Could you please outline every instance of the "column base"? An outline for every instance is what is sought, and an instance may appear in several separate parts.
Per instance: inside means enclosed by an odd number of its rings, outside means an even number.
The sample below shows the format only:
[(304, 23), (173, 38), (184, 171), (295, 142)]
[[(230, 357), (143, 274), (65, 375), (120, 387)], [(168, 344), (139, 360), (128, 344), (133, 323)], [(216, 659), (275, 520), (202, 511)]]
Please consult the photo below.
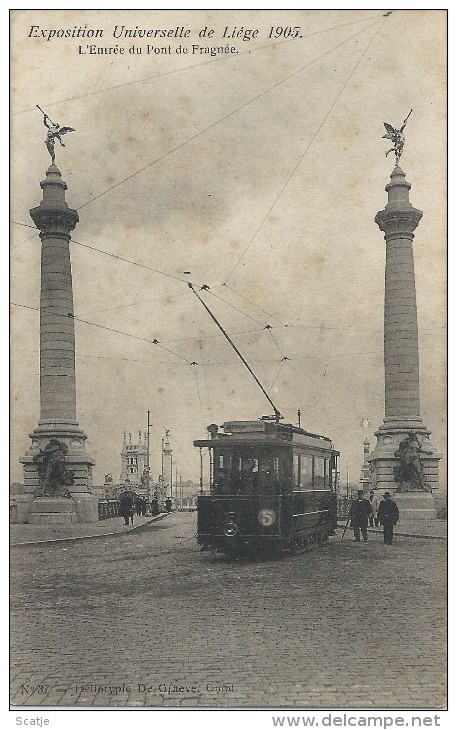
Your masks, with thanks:
[[(86, 435), (75, 423), (56, 423), (50, 424), (40, 423), (31, 435), (32, 445), (26, 455), (20, 459), (24, 472), (24, 493), (21, 497), (20, 503), (16, 501), (15, 517), (19, 523), (45, 524), (66, 524), (74, 522), (88, 523), (98, 521), (98, 499), (91, 493), (93, 460), (85, 450)], [(63, 446), (65, 475), (71, 483), (55, 485), (57, 480), (45, 482), (43, 475), (43, 452), (53, 439)], [(50, 472), (55, 467), (51, 463)], [(67, 492), (69, 497), (63, 496)], [(39, 470), (40, 464), (41, 476)]]
[(69, 524), (78, 522), (78, 518), (75, 501), (71, 498), (59, 497), (37, 497), (31, 502), (28, 520), (29, 524), (45, 525), (50, 524)]
[(396, 492), (392, 496), (398, 507), (400, 514), (400, 519), (411, 520), (432, 520), (437, 518), (437, 514), (435, 504), (435, 497), (430, 493), (407, 492), (401, 493)]
[[(386, 491), (390, 492), (392, 498), (397, 502), (400, 512), (404, 512), (404, 516), (413, 519), (436, 519), (435, 499), (433, 495), (439, 489), (439, 462), (442, 454), (437, 453), (429, 438), (430, 432), (422, 423), (418, 428), (408, 425), (411, 421), (418, 422), (416, 419), (392, 420), (385, 419), (383, 424), (375, 434), (377, 438), (376, 446), (369, 457), (371, 488), (375, 490), (379, 498)], [(400, 480), (398, 471), (402, 461), (397, 454), (401, 443), (412, 434), (416, 437), (420, 445), (419, 456), (424, 488), (420, 488), (416, 483), (409, 479)]]

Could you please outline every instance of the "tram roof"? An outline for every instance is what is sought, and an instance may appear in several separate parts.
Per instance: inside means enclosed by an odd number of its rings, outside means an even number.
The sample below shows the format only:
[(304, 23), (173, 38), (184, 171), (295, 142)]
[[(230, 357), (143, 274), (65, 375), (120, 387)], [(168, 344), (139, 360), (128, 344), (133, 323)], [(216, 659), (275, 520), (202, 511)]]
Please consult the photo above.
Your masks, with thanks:
[(215, 424), (208, 427), (211, 437), (205, 440), (194, 440), (194, 446), (210, 448), (237, 445), (270, 445), (275, 442), (279, 442), (289, 446), (296, 445), (311, 446), (333, 451), (331, 438), (306, 431), (292, 424), (285, 424), (263, 420), (254, 421), (232, 421), (224, 422), (222, 426), (223, 433), (219, 433), (219, 428)]

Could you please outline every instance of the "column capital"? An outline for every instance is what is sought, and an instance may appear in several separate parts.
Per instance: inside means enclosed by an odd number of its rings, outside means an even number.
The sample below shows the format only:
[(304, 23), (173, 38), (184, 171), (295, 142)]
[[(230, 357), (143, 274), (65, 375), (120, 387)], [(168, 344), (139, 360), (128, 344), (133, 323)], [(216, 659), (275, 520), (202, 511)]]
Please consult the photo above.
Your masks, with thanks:
[(393, 237), (410, 238), (412, 241), (414, 231), (422, 217), (423, 212), (413, 207), (409, 199), (410, 183), (406, 181), (406, 176), (402, 169), (396, 164), (390, 178), (390, 182), (386, 185), (385, 189), (388, 194), (388, 201), (384, 210), (378, 212), (374, 220), (385, 234), (386, 241)]
[(30, 210), (30, 214), (35, 224), (40, 231), (40, 237), (42, 240), (54, 236), (65, 238), (68, 242), (71, 238), (70, 233), (75, 227), (79, 220), (78, 211), (68, 208), (64, 209), (54, 208), (48, 208), (42, 205)]
[(385, 234), (385, 240), (387, 241), (397, 237), (405, 237), (411, 240), (414, 238), (413, 232), (422, 218), (423, 212), (412, 207), (408, 209), (390, 209), (387, 205), (384, 210), (378, 212), (375, 217), (375, 221), (379, 227)]
[(65, 200), (65, 192), (67, 189), (67, 185), (62, 179), (60, 170), (54, 165), (51, 165), (46, 172), (46, 179), (41, 181), (40, 185), (43, 191), (43, 199), (38, 206), (30, 210), (30, 214), (35, 224), (41, 231), (40, 235), (42, 239), (50, 237), (52, 235), (69, 239), (69, 234), (75, 227), (79, 220), (79, 216), (76, 210), (70, 208)]

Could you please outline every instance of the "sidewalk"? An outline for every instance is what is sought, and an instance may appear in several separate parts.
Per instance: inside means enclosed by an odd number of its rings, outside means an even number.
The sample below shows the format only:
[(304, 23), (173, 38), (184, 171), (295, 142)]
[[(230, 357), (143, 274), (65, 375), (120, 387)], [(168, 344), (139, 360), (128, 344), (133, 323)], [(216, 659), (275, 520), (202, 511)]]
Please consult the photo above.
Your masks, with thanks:
[(116, 517), (92, 523), (77, 523), (65, 525), (52, 525), (10, 524), (10, 545), (15, 546), (35, 544), (59, 541), (65, 541), (116, 535), (135, 530), (168, 516), (168, 513), (162, 513), (156, 516), (134, 516), (134, 525), (125, 525), (123, 517)]
[[(52, 525), (48, 526), (24, 524), (10, 524), (10, 546), (15, 546), (37, 544), (50, 542), (79, 540), (88, 538), (112, 536), (139, 529), (153, 522), (167, 517), (169, 513), (162, 513), (154, 517), (135, 516), (133, 525), (125, 525), (122, 517), (117, 517), (92, 523), (79, 523), (67, 525)], [(447, 520), (429, 520), (415, 521), (401, 520), (395, 528), (395, 535), (399, 537), (408, 537), (445, 540), (447, 536)], [(368, 529), (369, 532), (382, 534), (382, 527)], [(339, 519), (338, 524), (339, 528), (344, 528), (346, 521)]]
[[(411, 520), (401, 519), (394, 529), (395, 536), (402, 537), (411, 537), (431, 539), (447, 539), (447, 520)], [(380, 527), (367, 528), (369, 533), (378, 533), (382, 534), (384, 528)], [(344, 528), (346, 524), (346, 520), (338, 519), (338, 526)], [(348, 525), (348, 531), (351, 529)]]

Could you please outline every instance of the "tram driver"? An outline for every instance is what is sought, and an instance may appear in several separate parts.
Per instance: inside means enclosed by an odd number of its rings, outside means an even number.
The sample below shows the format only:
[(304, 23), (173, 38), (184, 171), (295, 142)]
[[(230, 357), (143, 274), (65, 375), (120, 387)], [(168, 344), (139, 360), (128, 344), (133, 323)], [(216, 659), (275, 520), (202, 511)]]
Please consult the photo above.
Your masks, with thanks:
[(230, 481), (226, 472), (223, 467), (219, 467), (216, 471), (214, 478), (214, 493), (222, 495), (230, 492)]
[(258, 461), (253, 458), (246, 458), (242, 460), (241, 469), (238, 479), (238, 487), (237, 494), (249, 494), (255, 492), (258, 479)]

